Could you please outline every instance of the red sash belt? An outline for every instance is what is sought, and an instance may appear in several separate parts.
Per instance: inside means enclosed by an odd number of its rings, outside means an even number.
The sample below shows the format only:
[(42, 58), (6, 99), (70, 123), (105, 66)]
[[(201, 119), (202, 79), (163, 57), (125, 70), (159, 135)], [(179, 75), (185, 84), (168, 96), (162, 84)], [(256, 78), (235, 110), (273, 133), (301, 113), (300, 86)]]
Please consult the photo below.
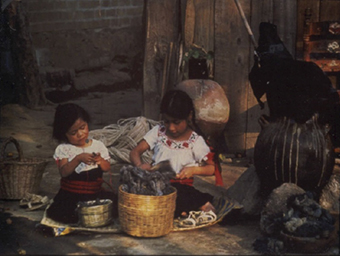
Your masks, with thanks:
[(86, 194), (94, 194), (100, 192), (102, 189), (103, 178), (99, 178), (95, 181), (78, 181), (70, 180), (63, 178), (61, 178), (61, 188), (65, 190), (73, 193)]
[[(215, 159), (215, 153), (213, 152), (209, 152), (207, 156), (209, 160), (210, 160), (214, 161), (215, 167), (215, 173), (214, 171), (215, 177), (215, 185), (218, 186), (223, 186), (223, 179), (221, 173), (222, 169), (221, 171), (220, 168), (219, 164), (215, 162), (214, 157)], [(212, 148), (211, 149), (212, 151)]]
[(193, 185), (193, 178), (189, 178), (191, 179), (171, 179), (170, 182), (173, 183), (178, 183), (191, 186)]

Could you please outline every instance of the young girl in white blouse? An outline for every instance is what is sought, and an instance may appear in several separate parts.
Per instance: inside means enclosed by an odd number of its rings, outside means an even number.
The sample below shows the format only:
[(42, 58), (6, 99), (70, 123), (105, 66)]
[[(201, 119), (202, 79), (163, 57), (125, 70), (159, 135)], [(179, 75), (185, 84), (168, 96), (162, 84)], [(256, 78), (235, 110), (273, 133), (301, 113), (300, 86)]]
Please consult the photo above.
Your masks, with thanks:
[[(214, 175), (216, 170), (212, 152), (202, 136), (193, 130), (198, 128), (195, 124), (195, 113), (193, 103), (188, 94), (180, 90), (171, 90), (166, 93), (161, 102), (160, 111), (162, 115), (163, 124), (154, 126), (130, 153), (130, 159), (133, 165), (145, 170), (150, 170), (153, 165), (165, 160), (169, 160), (173, 169), (177, 174), (175, 180), (171, 180), (171, 185), (177, 189), (177, 195), (175, 217), (185, 216), (191, 211), (203, 210), (207, 212), (211, 210), (215, 210), (211, 203), (213, 198), (210, 194), (201, 192), (192, 187), (194, 175)], [(147, 150), (154, 150), (151, 164), (142, 162), (141, 155)]]
[(53, 126), (53, 138), (60, 143), (57, 147), (53, 156), (56, 161), (61, 177), (61, 188), (53, 200), (53, 202), (47, 210), (47, 217), (59, 222), (71, 224), (70, 223), (78, 223), (78, 215), (76, 211), (78, 202), (100, 199), (109, 199), (113, 200), (113, 216), (117, 216), (117, 196), (111, 192), (103, 190), (102, 185), (103, 181), (102, 177), (103, 173), (110, 170), (110, 165), (109, 161), (110, 158), (108, 150), (102, 142), (97, 140), (88, 138), (89, 132), (88, 124), (90, 121), (90, 115), (81, 107), (72, 103), (62, 105), (59, 105), (56, 109)]

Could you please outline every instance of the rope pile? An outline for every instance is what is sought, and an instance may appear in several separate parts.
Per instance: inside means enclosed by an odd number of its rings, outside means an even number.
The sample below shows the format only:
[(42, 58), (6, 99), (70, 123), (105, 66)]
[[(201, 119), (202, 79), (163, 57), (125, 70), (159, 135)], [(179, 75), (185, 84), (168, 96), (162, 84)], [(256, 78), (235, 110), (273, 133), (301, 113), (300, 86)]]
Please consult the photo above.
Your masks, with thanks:
[[(106, 126), (103, 128), (90, 131), (90, 137), (97, 140), (102, 141), (109, 151), (111, 157), (110, 162), (111, 164), (120, 163), (131, 163), (129, 156), (131, 150), (137, 145), (139, 141), (143, 139), (144, 135), (156, 125), (160, 123), (158, 122), (141, 116), (139, 117), (135, 117), (124, 119), (117, 120), (117, 124), (113, 124)], [(152, 151), (148, 150), (142, 156), (143, 162), (151, 163)]]

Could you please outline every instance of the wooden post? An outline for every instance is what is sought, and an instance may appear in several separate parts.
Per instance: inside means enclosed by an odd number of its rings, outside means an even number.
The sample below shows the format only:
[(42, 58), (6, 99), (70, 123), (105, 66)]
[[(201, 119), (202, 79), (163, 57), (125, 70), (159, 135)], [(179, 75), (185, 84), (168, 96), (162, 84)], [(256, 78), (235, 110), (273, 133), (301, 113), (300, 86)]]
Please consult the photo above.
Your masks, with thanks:
[[(248, 33), (241, 18), (234, 1), (230, 1), (216, 0), (215, 7), (215, 81), (221, 85), (225, 92), (230, 104), (230, 117), (225, 129), (225, 137), (229, 153), (244, 152), (246, 148), (247, 114), (248, 75), (250, 42)], [(250, 14), (250, 6), (249, 1), (241, 1), (242, 7), (247, 18)]]
[(148, 118), (158, 120), (159, 118), (159, 107), (162, 94), (167, 90), (169, 78), (178, 71), (169, 67), (173, 58), (172, 43), (174, 42), (178, 43), (179, 30), (178, 32), (179, 14), (179, 0), (147, 0), (145, 4), (146, 12), (146, 39), (145, 48), (143, 90), (143, 100), (144, 104), (143, 109), (143, 115)]

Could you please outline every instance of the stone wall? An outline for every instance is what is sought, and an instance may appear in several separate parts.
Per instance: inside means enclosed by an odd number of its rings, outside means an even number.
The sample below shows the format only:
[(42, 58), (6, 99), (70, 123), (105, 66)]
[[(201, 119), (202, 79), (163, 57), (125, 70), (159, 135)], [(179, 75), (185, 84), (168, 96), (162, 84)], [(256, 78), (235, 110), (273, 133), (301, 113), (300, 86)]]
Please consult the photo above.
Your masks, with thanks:
[[(47, 73), (67, 73), (76, 78), (79, 73), (91, 70), (97, 70), (105, 68), (113, 73), (113, 69), (120, 69), (131, 70), (136, 60), (136, 56), (140, 56), (144, 48), (144, 36), (142, 20), (143, 16), (144, 0), (27, 0), (22, 2), (23, 8), (27, 15), (35, 53), (42, 78)], [(122, 62), (117, 64), (117, 58), (120, 62)]]
[(95, 29), (107, 27), (116, 29), (125, 28), (133, 26), (140, 26), (143, 10), (144, 0), (27, 0), (22, 2), (27, 10), (32, 33), (51, 31), (70, 30)]

